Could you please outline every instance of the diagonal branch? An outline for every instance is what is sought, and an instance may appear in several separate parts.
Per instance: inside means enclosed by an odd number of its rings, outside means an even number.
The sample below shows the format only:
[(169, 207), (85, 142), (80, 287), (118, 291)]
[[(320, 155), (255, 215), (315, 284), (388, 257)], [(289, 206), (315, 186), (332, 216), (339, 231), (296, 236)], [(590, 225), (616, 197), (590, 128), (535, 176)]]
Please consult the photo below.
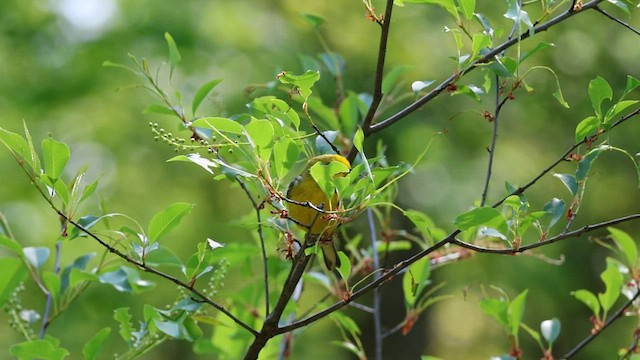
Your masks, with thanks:
[(512, 255), (548, 245), (565, 239), (574, 238), (593, 231), (596, 230), (626, 222), (640, 219), (640, 214), (633, 214), (605, 221), (600, 223), (587, 225), (577, 230), (565, 233), (534, 243), (522, 246), (518, 248), (491, 248), (480, 246), (462, 241), (458, 239), (451, 240), (451, 243), (476, 252), (498, 254)]
[[(362, 127), (364, 134), (368, 133), (384, 94), (382, 92), (382, 87), (384, 71), (384, 67), (386, 58), (388, 38), (391, 22), (392, 12), (394, 4), (394, 0), (387, 0), (384, 18), (382, 18), (380, 39), (377, 63), (375, 74), (374, 87), (372, 101), (367, 113), (363, 120)], [(347, 157), (350, 162), (352, 162), (358, 152), (353, 145)]]
[(577, 14), (589, 9), (593, 9), (604, 0), (594, 0), (583, 5), (581, 10), (577, 11), (568, 10), (547, 22), (534, 27), (534, 32), (528, 31), (507, 41), (490, 51), (482, 57), (475, 61), (467, 68), (460, 73), (453, 74), (431, 91), (408, 106), (386, 119), (374, 124), (363, 130), (366, 135), (380, 131), (394, 124), (408, 115), (412, 113), (447, 89), (448, 87), (462, 76), (474, 70), (478, 65), (492, 61), (493, 58), (505, 50), (521, 41), (530, 37), (534, 34), (545, 31)]
[(632, 298), (628, 299), (626, 303), (617, 310), (605, 323), (599, 331), (592, 333), (588, 336), (572, 349), (568, 353), (561, 357), (561, 359), (568, 359), (572, 357), (600, 334), (615, 321), (622, 317), (629, 306), (633, 305), (633, 302), (637, 300), (640, 295), (640, 291), (636, 290), (636, 294)]

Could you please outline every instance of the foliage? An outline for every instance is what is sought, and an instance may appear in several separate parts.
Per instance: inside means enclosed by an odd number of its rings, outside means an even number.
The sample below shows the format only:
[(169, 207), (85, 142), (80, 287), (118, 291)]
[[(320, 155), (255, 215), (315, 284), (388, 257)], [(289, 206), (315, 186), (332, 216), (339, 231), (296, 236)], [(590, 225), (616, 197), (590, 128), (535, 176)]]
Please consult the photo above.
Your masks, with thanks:
[[(317, 57), (301, 56), (302, 71), (279, 70), (271, 83), (249, 86), (246, 111), (230, 115), (205, 109), (214, 92), (226, 82), (219, 78), (208, 80), (186, 93), (174, 89), (184, 57), (174, 36), (165, 33), (169, 70), (154, 69), (149, 60), (130, 55), (130, 64), (104, 61), (106, 67), (123, 69), (141, 79), (135, 86), (149, 91), (158, 102), (145, 107), (144, 113), (168, 124), (148, 123), (154, 139), (171, 147), (177, 154), (168, 158), (169, 166), (196, 165), (202, 176), (222, 188), (240, 193), (251, 212), (238, 221), (244, 237), (223, 242), (200, 234), (195, 250), (179, 255), (170, 239), (180, 238), (181, 226), (196, 208), (191, 202), (178, 201), (153, 214), (147, 225), (124, 213), (107, 211), (106, 201), (98, 199), (99, 180), (87, 181), (87, 167), (72, 173), (73, 146), (48, 135), (37, 146), (25, 121), (21, 133), (0, 127), (0, 139), (33, 188), (60, 221), (54, 244), (25, 240), (13, 235), (8, 219), (0, 216), (0, 273), (0, 303), (9, 318), (10, 327), (24, 338), (10, 346), (9, 354), (20, 359), (76, 357), (57, 336), (51, 325), (89, 296), (93, 287), (109, 286), (111, 293), (141, 298), (165, 283), (178, 288), (162, 306), (146, 303), (139, 309), (123, 306), (111, 309), (115, 325), (101, 324), (80, 348), (85, 359), (97, 359), (117, 332), (121, 337), (119, 359), (139, 358), (173, 339), (189, 343), (194, 353), (224, 359), (289, 358), (295, 356), (294, 339), (303, 338), (300, 330), (322, 319), (330, 317), (340, 338), (332, 344), (359, 358), (383, 358), (383, 344), (394, 334), (410, 335), (423, 314), (457, 297), (435, 273), (461, 265), (478, 253), (487, 256), (530, 254), (552, 264), (538, 249), (593, 233), (597, 242), (612, 253), (599, 277), (605, 288), (572, 290), (573, 300), (587, 306), (592, 329), (561, 356), (557, 344), (580, 318), (565, 318), (559, 313), (544, 314), (539, 331), (527, 324), (535, 294), (523, 276), (515, 289), (493, 286), (469, 287), (469, 291), (482, 295), (477, 307), (501, 327), (509, 348), (498, 359), (573, 357), (619, 318), (638, 316), (638, 250), (633, 236), (617, 227), (640, 218), (635, 212), (593, 220), (579, 217), (594, 177), (603, 177), (595, 168), (607, 154), (622, 155), (640, 185), (640, 166), (632, 149), (617, 138), (640, 112), (636, 96), (640, 80), (628, 74), (623, 88), (618, 81), (596, 75), (583, 90), (593, 112), (573, 126), (570, 146), (545, 165), (537, 167), (531, 179), (518, 187), (519, 173), (511, 173), (501, 196), (489, 192), (496, 180), (498, 136), (509, 116), (506, 109), (534, 91), (534, 82), (543, 74), (552, 74), (551, 96), (561, 108), (570, 109), (557, 72), (549, 65), (528, 65), (554, 44), (538, 40), (542, 32), (556, 32), (556, 25), (589, 11), (613, 21), (620, 31), (639, 32), (622, 20), (637, 4), (632, 1), (508, 1), (501, 18), (484, 15), (474, 0), (387, 0), (380, 14), (371, 0), (363, 0), (367, 20), (381, 31), (372, 93), (357, 93), (346, 80), (348, 60), (328, 45), (321, 31), (329, 22), (319, 15), (302, 14), (325, 49)], [(432, 144), (446, 138), (448, 131), (434, 131), (408, 163), (396, 162), (388, 146), (401, 121), (447, 93), (453, 101), (461, 96), (484, 109), (479, 116), (492, 128), (483, 171), (473, 176), (483, 179), (473, 207), (452, 217), (451, 224), (440, 225), (428, 212), (404, 207), (399, 198), (416, 195), (406, 183), (435, 151)], [(444, 80), (410, 80), (408, 66), (386, 67), (393, 13), (420, 7), (420, 3), (449, 17), (445, 32), (453, 41), (451, 74), (436, 74)], [(319, 217), (340, 223), (341, 266), (333, 273), (316, 261), (320, 239), (306, 232), (313, 224), (298, 224), (287, 215), (290, 204), (314, 208)], [(308, 170), (327, 197), (337, 194), (341, 201), (337, 208), (289, 199), (286, 190), (313, 155), (342, 153), (353, 164), (350, 172), (343, 163), (317, 163)], [(404, 316), (395, 324), (382, 324), (382, 295), (393, 280), (401, 283)], [(373, 319), (374, 345), (366, 346), (359, 316), (342, 309), (350, 305)], [(567, 201), (551, 187), (531, 201), (532, 190), (551, 177), (570, 192)], [(619, 355), (627, 359), (637, 355), (637, 325), (628, 329), (632, 340)], [(65, 254), (81, 242), (96, 244), (98, 248), (67, 259)], [(45, 300), (32, 306), (23, 296), (28, 286)], [(331, 79), (334, 95), (328, 96), (321, 91), (323, 79)], [(526, 348), (526, 342), (539, 346), (539, 351)], [(538, 134), (540, 146), (545, 146), (544, 135)], [(624, 15), (610, 15), (609, 8)], [(455, 167), (454, 160), (442, 164)]]

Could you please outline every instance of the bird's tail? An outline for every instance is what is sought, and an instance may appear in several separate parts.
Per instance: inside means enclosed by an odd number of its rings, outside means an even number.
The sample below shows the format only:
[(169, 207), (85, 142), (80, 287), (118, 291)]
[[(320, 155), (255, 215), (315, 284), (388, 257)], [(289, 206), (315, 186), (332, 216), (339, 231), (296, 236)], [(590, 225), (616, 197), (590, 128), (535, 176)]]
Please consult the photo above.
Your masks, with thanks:
[(320, 247), (322, 251), (325, 264), (328, 270), (331, 271), (340, 266), (341, 265), (339, 257), (333, 241), (331, 239), (320, 241)]

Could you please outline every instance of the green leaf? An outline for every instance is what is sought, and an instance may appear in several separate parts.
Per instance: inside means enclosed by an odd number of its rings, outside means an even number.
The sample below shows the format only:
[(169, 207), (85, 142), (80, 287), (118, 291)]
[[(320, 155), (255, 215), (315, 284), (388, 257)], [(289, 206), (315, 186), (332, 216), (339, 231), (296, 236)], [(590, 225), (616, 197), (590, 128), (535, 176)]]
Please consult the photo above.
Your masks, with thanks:
[(452, 92), (450, 96), (459, 95), (466, 95), (470, 97), (476, 101), (476, 102), (481, 103), (482, 99), (481, 99), (480, 95), (484, 94), (483, 93), (482, 89), (476, 86), (472, 85), (466, 86), (468, 85), (459, 85), (457, 90)]
[(157, 241), (162, 236), (174, 229), (178, 225), (182, 218), (190, 213), (194, 206), (193, 204), (183, 203), (174, 203), (164, 210), (154, 215), (150, 222), (148, 230), (148, 235), (150, 243)]
[(13, 252), (18, 255), (22, 255), (23, 253), (23, 249), (21, 245), (16, 241), (2, 234), (0, 234), (0, 246), (1, 246), (5, 247)]
[(61, 360), (70, 354), (66, 349), (57, 346), (46, 340), (34, 340), (32, 341), (24, 342), (15, 344), (10, 347), (10, 354), (17, 357), (21, 360), (43, 359), (50, 360)]
[(520, 63), (524, 62), (526, 59), (530, 57), (536, 53), (540, 51), (554, 46), (554, 44), (546, 42), (539, 42), (533, 49), (526, 51), (520, 55), (519, 62)]
[(224, 132), (239, 135), (243, 135), (244, 127), (236, 121), (227, 118), (217, 117), (204, 117), (196, 120), (192, 122), (192, 126), (206, 129), (210, 129), (214, 130), (219, 133)]
[(520, 30), (520, 23), (524, 23), (532, 34), (533, 35), (534, 28), (533, 24), (530, 19), (527, 12), (522, 9), (518, 0), (507, 0), (508, 10), (503, 16), (513, 21), (519, 29), (518, 34), (525, 33)]
[(638, 87), (640, 86), (640, 80), (630, 75), (627, 75), (627, 80), (624, 93), (623, 96), (624, 97), (634, 90)]
[(575, 138), (576, 142), (584, 141), (584, 139), (597, 133), (600, 128), (601, 121), (596, 116), (590, 116), (580, 122), (576, 127), (575, 134)]
[(315, 163), (309, 170), (311, 175), (321, 189), (328, 198), (332, 198), (335, 190), (334, 179), (338, 173), (348, 173), (349, 170), (345, 164), (337, 161), (333, 161), (328, 164), (324, 164), (320, 162)]
[(594, 79), (590, 81), (588, 88), (588, 93), (591, 100), (592, 106), (595, 112), (596, 116), (600, 119), (602, 119), (602, 111), (601, 109), (602, 103), (605, 99), (612, 100), (613, 92), (611, 87), (605, 79), (599, 76)]
[(627, 108), (638, 103), (638, 101), (636, 100), (622, 100), (611, 107), (605, 116), (603, 123), (608, 123), (614, 118)]
[(509, 304), (506, 300), (500, 299), (487, 298), (481, 300), (479, 304), (480, 307), (486, 315), (493, 317), (500, 325), (506, 328), (509, 326), (508, 311)]
[(132, 343), (133, 326), (131, 322), (132, 317), (129, 312), (129, 307), (122, 307), (114, 310), (114, 318), (119, 324), (120, 329), (119, 333), (124, 341), (128, 344)]
[(312, 27), (317, 28), (318, 28), (325, 23), (326, 23), (326, 19), (323, 17), (318, 15), (306, 13), (302, 13), (301, 15)]
[(23, 250), (24, 255), (31, 265), (37, 269), (38, 269), (45, 263), (49, 256), (50, 252), (49, 248), (43, 247), (25, 247)]
[(609, 232), (611, 237), (615, 242), (621, 251), (623, 255), (626, 259), (629, 268), (635, 268), (638, 260), (638, 250), (634, 240), (629, 234), (619, 229), (611, 227), (606, 228)]
[(431, 80), (428, 80), (424, 81), (414, 81), (411, 85), (412, 90), (416, 96), (418, 95), (420, 91), (434, 83), (436, 81)]
[(559, 179), (567, 188), (571, 193), (574, 197), (577, 194), (578, 190), (578, 184), (575, 176), (567, 174), (560, 174), (554, 173), (553, 176)]
[(607, 258), (607, 267), (601, 275), (601, 278), (605, 285), (605, 292), (597, 294), (599, 301), (605, 313), (612, 308), (616, 301), (620, 296), (623, 283), (623, 276), (612, 258)]
[(542, 321), (540, 325), (541, 332), (546, 341), (551, 345), (556, 340), (560, 333), (561, 329), (561, 323), (557, 318), (553, 318), (553, 319)]
[(340, 120), (341, 124), (341, 128), (344, 134), (350, 134), (359, 122), (360, 118), (360, 108), (361, 100), (359, 99), (357, 94), (353, 92), (349, 92), (345, 99), (341, 103), (339, 109)]
[[(535, 66), (531, 68), (526, 72), (529, 72), (538, 69), (546, 70), (551, 73), (554, 77), (556, 82), (556, 91), (554, 91), (553, 95), (556, 99), (563, 107), (568, 108), (570, 107), (568, 103), (565, 100), (563, 96), (559, 80), (557, 75), (554, 70), (548, 67), (542, 66)], [(517, 1), (515, 0), (508, 0), (511, 1)]]
[(454, 21), (455, 19), (458, 23), (460, 19), (459, 17), (457, 8), (453, 0), (402, 0), (401, 4), (402, 3), (426, 4), (431, 4), (436, 5), (440, 7), (449, 13), (453, 17)]
[(284, 84), (291, 84), (297, 87), (298, 91), (305, 101), (308, 99), (312, 92), (311, 89), (314, 84), (320, 79), (320, 73), (317, 71), (312, 71), (310, 70), (301, 75), (295, 75), (288, 72), (282, 72), (278, 77), (279, 81)]
[(86, 267), (90, 260), (96, 256), (96, 253), (89, 253), (79, 257), (74, 260), (72, 264), (64, 268), (61, 274), (60, 278), (61, 292), (64, 292), (70, 286), (74, 286), (76, 282), (71, 281), (71, 274), (73, 269), (83, 271)]
[(273, 146), (273, 164), (275, 167), (277, 177), (281, 179), (293, 168), (299, 156), (300, 150), (296, 142), (289, 137), (281, 137)]
[(26, 280), (28, 272), (26, 267), (20, 259), (14, 258), (0, 258), (0, 275), (0, 309), (4, 306), (19, 285)]
[(418, 300), (426, 287), (429, 283), (430, 271), (430, 266), (429, 259), (425, 257), (417, 261), (409, 267), (408, 271), (405, 272), (403, 276), (403, 290), (406, 308), (414, 308)]
[(70, 157), (70, 152), (69, 148), (65, 143), (59, 142), (51, 138), (47, 138), (42, 141), (42, 146), (45, 172), (50, 178), (55, 179), (59, 178)]
[(181, 56), (178, 50), (175, 42), (171, 35), (167, 31), (164, 35), (166, 41), (169, 49), (170, 75), (170, 80), (174, 70), (176, 66), (181, 60)]
[(94, 194), (97, 188), (98, 184), (98, 180), (96, 178), (96, 180), (84, 187), (82, 194), (80, 198), (79, 203), (82, 203), (92, 195)]
[(474, 15), (475, 8), (476, 4), (476, 0), (458, 0), (464, 16), (467, 20), (471, 20), (471, 19)]
[(508, 315), (510, 331), (512, 336), (516, 337), (524, 314), (525, 302), (528, 291), (527, 289), (514, 298), (510, 303), (508, 307)]
[(605, 145), (592, 149), (579, 161), (578, 166), (575, 177), (577, 181), (582, 181), (586, 179), (593, 163), (598, 157), (602, 152), (609, 149), (609, 147)]
[(544, 205), (543, 210), (551, 215), (551, 219), (547, 225), (547, 229), (549, 229), (559, 221), (563, 217), (566, 205), (563, 199), (553, 198), (548, 202)]
[(96, 360), (102, 350), (105, 341), (111, 332), (111, 328), (106, 327), (97, 332), (85, 345), (82, 350), (85, 360)]
[(196, 92), (193, 99), (192, 104), (192, 113), (194, 117), (197, 111), (197, 110), (202, 102), (206, 97), (223, 79), (215, 79), (206, 83), (199, 88)]
[(269, 159), (274, 140), (274, 126), (267, 120), (261, 120), (253, 118), (245, 127), (247, 135), (253, 147), (257, 152), (261, 159), (265, 160), (265, 161)]
[(599, 317), (600, 309), (600, 304), (597, 297), (591, 292), (587, 290), (582, 289), (571, 292), (571, 293), (575, 298), (585, 304), (591, 310), (595, 317)]
[(351, 274), (352, 267), (351, 262), (348, 256), (342, 251), (338, 251), (337, 253), (340, 260), (340, 266), (336, 268), (338, 269), (337, 270), (340, 275), (342, 279), (348, 280)]
[(153, 283), (140, 279), (140, 278), (136, 270), (125, 266), (121, 266), (114, 270), (105, 272), (99, 275), (99, 281), (102, 283), (111, 285), (117, 290), (121, 292), (134, 293), (138, 293), (147, 288), (153, 286)]
[[(0, 141), (16, 156), (20, 159), (24, 160), (30, 165), (32, 169), (37, 170), (37, 169), (34, 165), (33, 159), (35, 154), (33, 154), (27, 141), (19, 135), (15, 133), (6, 130), (0, 127)], [(37, 155), (35, 158), (37, 159)]]
[(476, 33), (478, 34), (473, 34), (472, 41), (472, 55), (471, 60), (476, 60), (483, 49), (491, 47), (491, 37), (486, 34)]
[(506, 234), (508, 229), (506, 221), (499, 211), (490, 207), (482, 207), (480, 208), (476, 208), (468, 212), (458, 215), (454, 220), (454, 224), (458, 229), (467, 230), (473, 227), (484, 226), (498, 230), (501, 234)]
[(334, 78), (341, 77), (344, 72), (345, 65), (345, 61), (343, 57), (339, 54), (334, 52), (328, 51), (330, 52), (325, 52), (319, 55), (320, 58), (324, 65)]
[(55, 273), (51, 271), (44, 271), (42, 274), (42, 278), (45, 285), (47, 289), (50, 293), (54, 299), (58, 299), (60, 295), (61, 289), (61, 281), (59, 277)]
[(164, 115), (177, 116), (176, 111), (172, 108), (165, 105), (157, 104), (150, 104), (143, 110), (143, 114), (160, 114)]
[(392, 91), (394, 86), (398, 83), (398, 79), (408, 71), (409, 67), (404, 65), (400, 65), (395, 67), (384, 76), (381, 89), (382, 89), (383, 94), (387, 95)]
[(435, 225), (432, 219), (427, 215), (422, 212), (415, 210), (410, 210), (403, 211), (403, 215), (407, 217), (425, 236), (430, 236), (431, 230)]

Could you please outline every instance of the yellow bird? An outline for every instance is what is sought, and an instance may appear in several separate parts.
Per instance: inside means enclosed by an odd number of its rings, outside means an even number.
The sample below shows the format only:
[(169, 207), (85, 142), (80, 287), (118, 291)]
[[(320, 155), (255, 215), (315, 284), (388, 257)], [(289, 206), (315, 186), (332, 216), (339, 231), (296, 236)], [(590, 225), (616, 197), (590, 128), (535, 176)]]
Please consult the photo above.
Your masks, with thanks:
[[(310, 236), (318, 237), (318, 242), (324, 256), (325, 265), (330, 271), (341, 265), (333, 240), (333, 235), (339, 223), (336, 219), (327, 219), (326, 214), (318, 212), (310, 207), (290, 203), (288, 214), (290, 218), (294, 220), (300, 225), (304, 225)], [(321, 155), (310, 159), (302, 173), (291, 184), (287, 192), (287, 198), (299, 202), (308, 202), (321, 209), (331, 211), (335, 210), (339, 207), (340, 199), (336, 193), (330, 201), (313, 178), (310, 172), (311, 167), (317, 163), (328, 164), (335, 161), (346, 165), (348, 169), (351, 169), (351, 165), (345, 157), (338, 155)], [(339, 173), (335, 176), (346, 176), (346, 173)]]

